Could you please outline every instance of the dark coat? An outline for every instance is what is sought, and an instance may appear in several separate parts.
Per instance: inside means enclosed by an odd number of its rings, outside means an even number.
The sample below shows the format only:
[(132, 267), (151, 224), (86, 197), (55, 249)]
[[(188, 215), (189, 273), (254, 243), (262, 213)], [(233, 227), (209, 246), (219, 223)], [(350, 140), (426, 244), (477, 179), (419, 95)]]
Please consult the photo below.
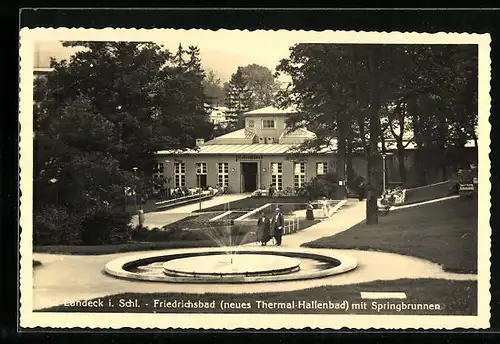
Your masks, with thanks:
[(281, 235), (283, 233), (284, 223), (284, 217), (282, 213), (277, 214), (279, 215), (274, 214), (271, 221), (271, 236)]
[(264, 217), (259, 218), (258, 222), (257, 237), (257, 241), (262, 242), (267, 242), (271, 239), (270, 230), (270, 222), (269, 218), (268, 218), (264, 216)]

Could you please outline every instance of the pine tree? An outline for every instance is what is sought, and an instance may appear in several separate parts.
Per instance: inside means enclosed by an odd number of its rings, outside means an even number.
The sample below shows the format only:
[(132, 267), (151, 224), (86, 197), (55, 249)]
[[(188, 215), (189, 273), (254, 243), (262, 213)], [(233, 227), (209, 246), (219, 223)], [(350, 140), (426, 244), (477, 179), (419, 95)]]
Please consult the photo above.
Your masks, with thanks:
[(244, 78), (242, 67), (238, 67), (237, 72), (232, 75), (230, 82), (225, 85), (226, 102), (227, 112), (227, 116), (230, 121), (229, 127), (233, 129), (239, 129), (244, 127), (242, 114), (250, 110), (251, 109), (252, 93), (248, 86), (248, 84)]

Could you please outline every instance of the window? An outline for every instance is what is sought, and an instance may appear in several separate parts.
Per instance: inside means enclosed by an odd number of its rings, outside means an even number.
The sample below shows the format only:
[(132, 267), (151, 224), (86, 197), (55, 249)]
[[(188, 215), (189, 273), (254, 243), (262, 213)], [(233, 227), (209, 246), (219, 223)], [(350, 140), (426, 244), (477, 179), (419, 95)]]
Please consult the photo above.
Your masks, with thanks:
[(251, 119), (249, 121), (248, 119), (247, 126), (249, 128), (254, 128), (254, 121), (255, 120)]
[(282, 167), (282, 163), (277, 162), (273, 162), (272, 164), (271, 162), (271, 184), (278, 190), (283, 190), (283, 182)]
[(185, 163), (183, 162), (175, 162), (174, 165), (174, 171), (175, 187), (182, 187), (186, 186), (186, 182)]
[(154, 175), (157, 177), (162, 178), (164, 177), (164, 164), (162, 163), (158, 163), (156, 167), (156, 170)]
[(300, 162), (298, 163), (294, 163), (294, 187), (295, 189), (299, 189), (304, 185), (305, 181), (305, 169), (306, 163), (304, 162)]
[(204, 188), (207, 186), (207, 164), (204, 162), (200, 162), (195, 164), (196, 166), (196, 173), (197, 187)]
[(327, 174), (328, 172), (328, 163), (326, 162), (318, 162), (316, 165), (316, 173), (318, 176)]
[(275, 121), (273, 120), (262, 120), (262, 128), (267, 129), (274, 129), (275, 127)]
[(228, 163), (218, 163), (218, 184), (221, 186), (228, 186), (229, 176), (229, 172)]

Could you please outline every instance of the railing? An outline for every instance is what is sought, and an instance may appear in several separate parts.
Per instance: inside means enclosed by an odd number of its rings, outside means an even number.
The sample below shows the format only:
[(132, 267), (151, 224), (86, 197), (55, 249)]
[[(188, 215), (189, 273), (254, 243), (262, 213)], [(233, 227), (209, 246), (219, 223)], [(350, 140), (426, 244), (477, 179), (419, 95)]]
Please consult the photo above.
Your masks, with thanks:
[(203, 200), (212, 198), (214, 196), (211, 192), (207, 191), (206, 191), (199, 194), (191, 195), (167, 200), (158, 202), (155, 203), (157, 209), (162, 209), (197, 201), (201, 201)]
[(283, 232), (284, 235), (293, 233), (297, 232), (300, 228), (300, 226), (299, 217), (296, 216), (292, 218), (286, 218), (284, 227)]

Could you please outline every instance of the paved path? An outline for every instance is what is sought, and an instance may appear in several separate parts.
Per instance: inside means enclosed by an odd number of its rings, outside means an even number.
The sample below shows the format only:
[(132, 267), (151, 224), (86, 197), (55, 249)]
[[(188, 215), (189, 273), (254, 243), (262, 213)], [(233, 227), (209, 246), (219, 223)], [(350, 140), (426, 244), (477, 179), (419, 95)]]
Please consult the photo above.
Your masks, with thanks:
[[(168, 292), (201, 293), (211, 292), (218, 293), (244, 293), (290, 291), (327, 285), (345, 285), (380, 280), (394, 280), (404, 278), (436, 278), (456, 280), (477, 280), (477, 275), (447, 273), (438, 265), (422, 259), (389, 253), (352, 250), (332, 250), (353, 257), (358, 260), (358, 267), (350, 272), (325, 278), (312, 280), (270, 283), (218, 285), (214, 284), (169, 284), (165, 283), (123, 280), (106, 275), (103, 271), (104, 265), (111, 260), (132, 254), (125, 253), (96, 256), (70, 256), (34, 253), (34, 259), (41, 261), (43, 265), (34, 269), (33, 308), (38, 309), (62, 304), (71, 301), (87, 299), (128, 292), (147, 293)], [(306, 242), (341, 232), (365, 219), (365, 203), (350, 199), (341, 209), (330, 218), (297, 233), (285, 236), (283, 240), (283, 247), (297, 247)], [(280, 248), (267, 245), (266, 250), (280, 250)]]
[[(160, 228), (164, 226), (182, 219), (192, 214), (191, 213), (200, 209), (200, 202), (178, 207), (171, 209), (155, 212), (145, 213), (145, 221), (144, 225), (151, 229), (156, 227)], [(222, 204), (228, 203), (249, 197), (252, 194), (230, 194), (228, 195), (220, 195), (208, 200), (203, 201), (201, 204), (202, 209), (204, 209)], [(132, 223), (135, 227), (138, 223), (137, 216), (133, 216)]]
[(349, 200), (337, 212), (330, 217), (312, 226), (293, 234), (284, 236), (282, 242), (282, 247), (300, 247), (301, 244), (315, 240), (324, 237), (336, 234), (346, 230), (364, 220), (366, 215), (366, 208), (365, 201)]

